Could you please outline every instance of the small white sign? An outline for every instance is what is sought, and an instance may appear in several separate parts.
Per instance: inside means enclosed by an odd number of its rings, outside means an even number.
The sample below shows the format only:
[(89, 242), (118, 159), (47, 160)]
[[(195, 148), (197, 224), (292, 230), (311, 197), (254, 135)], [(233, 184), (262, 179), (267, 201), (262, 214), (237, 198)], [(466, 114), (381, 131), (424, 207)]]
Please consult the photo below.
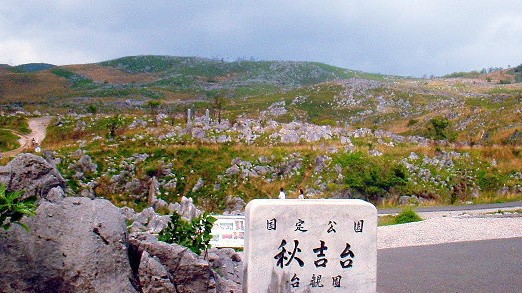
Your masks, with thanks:
[(213, 215), (213, 217), (217, 219), (212, 228), (211, 233), (213, 237), (210, 242), (210, 246), (215, 247), (244, 248), (245, 226), (245, 216), (233, 216)]

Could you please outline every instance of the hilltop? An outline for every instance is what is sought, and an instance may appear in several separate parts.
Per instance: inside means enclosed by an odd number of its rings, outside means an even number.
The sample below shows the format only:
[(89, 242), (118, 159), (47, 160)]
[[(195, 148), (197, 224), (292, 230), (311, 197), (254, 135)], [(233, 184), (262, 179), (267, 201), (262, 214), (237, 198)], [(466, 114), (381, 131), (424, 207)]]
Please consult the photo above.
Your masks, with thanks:
[[(329, 81), (348, 78), (365, 74), (314, 62), (256, 61), (243, 61), (227, 62), (219, 60), (191, 57), (147, 56), (135, 56), (122, 58), (94, 64), (57, 66), (45, 64), (31, 64), (14, 67), (3, 66), (4, 70), (0, 74), (0, 84), (3, 89), (2, 103), (13, 102), (32, 104), (36, 101), (61, 100), (80, 97), (93, 98), (130, 98), (145, 99), (149, 98), (166, 99), (202, 99), (221, 90), (234, 93), (230, 94), (238, 97), (263, 93), (271, 93)], [(41, 90), (44, 86), (48, 90)]]

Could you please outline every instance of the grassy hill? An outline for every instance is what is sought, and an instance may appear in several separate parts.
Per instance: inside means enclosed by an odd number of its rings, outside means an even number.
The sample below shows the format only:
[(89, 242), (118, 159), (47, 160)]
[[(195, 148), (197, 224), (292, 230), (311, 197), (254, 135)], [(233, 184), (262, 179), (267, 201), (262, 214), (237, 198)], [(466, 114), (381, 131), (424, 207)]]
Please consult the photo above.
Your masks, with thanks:
[(204, 101), (218, 93), (226, 93), (230, 97), (242, 97), (290, 90), (309, 85), (358, 76), (365, 76), (369, 78), (382, 78), (382, 76), (363, 73), (314, 62), (264, 61), (239, 61), (231, 62), (193, 57), (147, 56), (132, 56), (94, 64), (60, 66), (56, 67), (42, 64), (31, 64), (14, 67), (4, 66), (4, 70), (0, 74), (1, 103), (4, 108), (17, 108), (22, 104), (31, 111), (40, 105), (44, 108), (49, 108), (49, 101), (54, 101), (57, 111), (72, 111), (81, 112), (87, 102), (100, 103), (100, 111), (105, 110), (103, 105), (111, 104), (105, 109), (109, 110), (123, 98), (141, 101), (152, 99), (162, 99), (167, 101)]
[[(2, 151), (17, 147), (12, 131), (26, 131), (27, 115), (15, 113), (38, 111), (55, 115), (56, 120), (49, 129), (42, 148), (52, 150), (58, 167), (67, 180), (71, 192), (89, 194), (107, 198), (118, 204), (141, 208), (146, 204), (147, 186), (153, 176), (160, 182), (161, 198), (169, 202), (177, 201), (180, 196), (189, 196), (207, 210), (219, 211), (224, 208), (227, 196), (239, 196), (246, 200), (254, 198), (271, 198), (281, 186), (291, 194), (303, 187), (309, 197), (359, 197), (383, 205), (400, 203), (403, 197), (428, 204), (494, 201), (520, 198), (522, 191), (522, 84), (518, 82), (522, 67), (482, 72), (458, 73), (443, 78), (421, 79), (404, 78), (365, 73), (312, 62), (266, 61), (226, 61), (193, 57), (133, 56), (92, 64), (55, 66), (36, 71), (0, 66), (0, 104), (2, 137), (8, 142), (0, 147)], [(187, 109), (191, 109), (194, 119), (188, 124), (186, 118)]]
[(0, 108), (9, 111), (23, 110), (62, 113), (72, 112), (83, 113), (95, 111), (99, 113), (112, 113), (115, 109), (129, 113), (148, 113), (152, 100), (160, 104), (163, 112), (172, 114), (185, 112), (188, 107), (200, 112), (215, 107), (216, 97), (223, 97), (225, 102), (223, 112), (230, 118), (244, 116), (254, 117), (268, 111), (274, 103), (283, 103), (285, 113), (272, 118), (280, 122), (300, 121), (322, 125), (344, 125), (389, 130), (399, 134), (429, 136), (432, 126), (431, 119), (441, 117), (448, 120), (447, 130), (449, 138), (470, 143), (490, 143), (494, 144), (519, 141), (512, 136), (520, 130), (522, 85), (518, 82), (522, 73), (522, 66), (506, 69), (495, 69), (451, 74), (443, 78), (427, 79), (409, 79), (364, 73), (313, 62), (273, 61), (227, 61), (194, 57), (150, 56), (131, 56), (94, 64), (59, 66), (44, 64), (31, 64), (14, 67), (4, 66), (0, 73)]

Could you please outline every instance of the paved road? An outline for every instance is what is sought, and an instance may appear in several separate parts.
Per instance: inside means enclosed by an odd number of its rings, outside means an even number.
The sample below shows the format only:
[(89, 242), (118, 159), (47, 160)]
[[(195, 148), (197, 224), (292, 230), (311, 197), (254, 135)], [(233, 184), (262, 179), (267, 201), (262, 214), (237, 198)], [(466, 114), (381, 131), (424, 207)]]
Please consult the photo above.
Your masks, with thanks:
[[(424, 212), (447, 211), (462, 211), (469, 210), (492, 209), (496, 209), (516, 207), (522, 207), (522, 201), (517, 201), (513, 202), (499, 203), (490, 204), (462, 205), (440, 206), (420, 207), (416, 207), (414, 211), (420, 212)], [(399, 213), (401, 210), (401, 208), (395, 208), (391, 209), (379, 209), (378, 212), (380, 214), (386, 214)]]
[(379, 293), (402, 292), (503, 292), (522, 292), (522, 238), (503, 239), (442, 244), (378, 250), (378, 264), (377, 285)]

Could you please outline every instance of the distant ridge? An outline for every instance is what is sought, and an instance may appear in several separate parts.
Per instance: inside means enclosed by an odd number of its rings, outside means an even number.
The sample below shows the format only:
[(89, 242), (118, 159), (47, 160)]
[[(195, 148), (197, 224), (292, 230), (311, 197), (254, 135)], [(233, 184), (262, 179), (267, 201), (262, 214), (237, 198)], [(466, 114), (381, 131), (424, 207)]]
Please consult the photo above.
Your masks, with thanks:
[(355, 71), (337, 67), (317, 62), (291, 61), (254, 61), (248, 60), (226, 61), (219, 59), (211, 59), (196, 57), (162, 56), (152, 55), (143, 55), (125, 57), (98, 63), (99, 65), (112, 67), (132, 74), (143, 73), (160, 75), (162, 85), (180, 83), (179, 79), (183, 76), (183, 83), (195, 83), (203, 79), (211, 83), (221, 83), (225, 82), (238, 84), (253, 83), (261, 83), (275, 85), (279, 87), (292, 88), (340, 79), (344, 79), (356, 76)]
[(27, 63), (29, 64), (24, 64), (16, 66), (14, 66), (15, 69), (20, 72), (35, 72), (47, 70), (57, 66), (52, 64), (42, 63)]

